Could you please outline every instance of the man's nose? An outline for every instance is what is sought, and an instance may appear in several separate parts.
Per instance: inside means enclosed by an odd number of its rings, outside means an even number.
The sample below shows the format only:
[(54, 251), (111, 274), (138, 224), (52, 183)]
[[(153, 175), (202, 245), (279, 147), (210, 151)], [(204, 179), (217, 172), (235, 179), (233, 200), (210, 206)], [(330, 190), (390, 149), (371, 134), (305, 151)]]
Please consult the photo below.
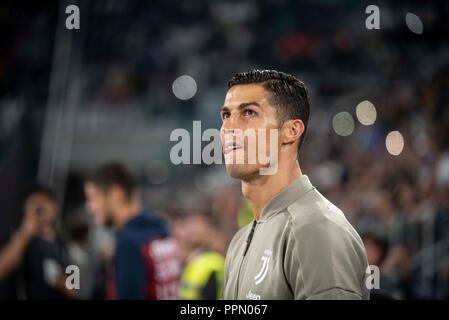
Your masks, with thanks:
[(221, 132), (224, 136), (226, 136), (233, 135), (236, 129), (234, 128), (227, 128), (223, 126), (222, 125)]
[(238, 128), (238, 125), (236, 117), (234, 115), (230, 115), (228, 118), (223, 121), (222, 128), (223, 133), (227, 133), (231, 134), (235, 131), (234, 130)]

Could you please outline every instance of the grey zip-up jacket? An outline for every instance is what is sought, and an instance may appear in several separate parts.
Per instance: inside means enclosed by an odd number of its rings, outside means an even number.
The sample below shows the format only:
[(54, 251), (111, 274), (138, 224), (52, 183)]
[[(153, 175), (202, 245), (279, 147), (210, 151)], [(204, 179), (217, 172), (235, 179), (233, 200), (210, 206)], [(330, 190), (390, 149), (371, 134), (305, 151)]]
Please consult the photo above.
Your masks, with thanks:
[(363, 243), (356, 231), (347, 220), (342, 211), (320, 194), (311, 184), (307, 176), (302, 175), (272, 199), (262, 211), (261, 218), (240, 230), (234, 237), (229, 247), (226, 258), (225, 269), (224, 299), (369, 299), (369, 290), (366, 285), (368, 264)]

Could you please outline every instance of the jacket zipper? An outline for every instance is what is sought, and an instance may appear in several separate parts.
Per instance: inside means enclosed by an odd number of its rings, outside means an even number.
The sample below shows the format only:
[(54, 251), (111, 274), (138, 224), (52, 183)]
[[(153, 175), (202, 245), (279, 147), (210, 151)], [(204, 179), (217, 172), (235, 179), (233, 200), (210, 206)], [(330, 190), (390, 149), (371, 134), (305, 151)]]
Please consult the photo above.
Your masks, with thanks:
[(257, 220), (254, 220), (253, 223), (252, 227), (246, 241), (246, 245), (243, 254), (239, 268), (237, 277), (237, 281), (235, 291), (235, 299), (238, 299), (239, 282), (241, 270), (248, 250), (252, 240), (255, 230), (257, 224)]

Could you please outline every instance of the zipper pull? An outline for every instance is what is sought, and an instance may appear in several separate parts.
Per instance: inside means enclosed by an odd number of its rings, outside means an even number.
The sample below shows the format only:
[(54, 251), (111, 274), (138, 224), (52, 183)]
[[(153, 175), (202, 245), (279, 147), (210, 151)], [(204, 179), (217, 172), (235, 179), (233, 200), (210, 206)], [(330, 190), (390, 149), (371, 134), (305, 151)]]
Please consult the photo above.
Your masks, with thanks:
[(250, 242), (251, 244), (252, 239), (255, 229), (257, 222), (258, 221), (254, 220), (253, 223), (251, 230), (246, 241), (246, 246), (243, 254), (243, 258), (245, 256), (249, 248)]

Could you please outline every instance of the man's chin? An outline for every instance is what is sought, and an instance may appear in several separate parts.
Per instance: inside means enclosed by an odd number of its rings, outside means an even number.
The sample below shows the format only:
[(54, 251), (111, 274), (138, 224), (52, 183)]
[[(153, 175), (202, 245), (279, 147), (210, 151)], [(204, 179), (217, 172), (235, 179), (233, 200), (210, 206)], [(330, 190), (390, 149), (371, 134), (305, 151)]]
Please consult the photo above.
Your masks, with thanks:
[(259, 173), (257, 168), (251, 168), (253, 167), (248, 165), (242, 164), (230, 164), (226, 165), (226, 170), (229, 176), (235, 179), (244, 180), (246, 180), (258, 174)]
[(110, 215), (104, 214), (106, 215), (96, 215), (95, 217), (96, 224), (103, 227), (110, 228), (114, 226), (114, 220), (112, 216)]

